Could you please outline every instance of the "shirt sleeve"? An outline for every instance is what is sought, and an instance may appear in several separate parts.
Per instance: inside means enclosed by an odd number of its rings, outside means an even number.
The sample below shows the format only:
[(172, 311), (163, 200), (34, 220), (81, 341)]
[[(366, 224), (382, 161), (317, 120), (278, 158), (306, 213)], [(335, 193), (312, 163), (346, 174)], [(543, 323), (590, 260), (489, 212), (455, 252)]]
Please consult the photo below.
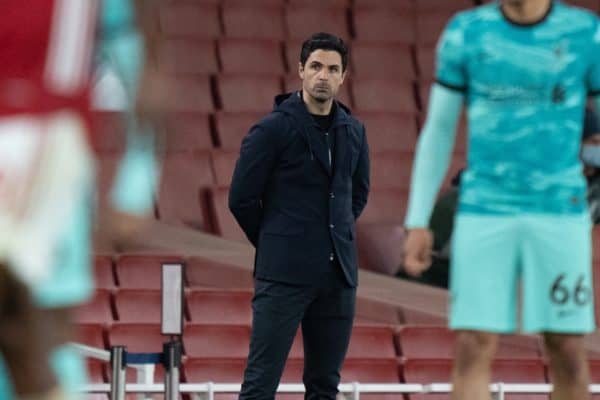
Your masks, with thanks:
[(453, 90), (464, 92), (467, 87), (467, 81), (465, 61), (465, 54), (464, 27), (458, 14), (451, 19), (439, 39), (436, 51), (436, 81), (441, 85)]
[(596, 18), (596, 25), (592, 41), (591, 52), (591, 63), (588, 78), (588, 90), (590, 95), (595, 96), (600, 96), (600, 21)]

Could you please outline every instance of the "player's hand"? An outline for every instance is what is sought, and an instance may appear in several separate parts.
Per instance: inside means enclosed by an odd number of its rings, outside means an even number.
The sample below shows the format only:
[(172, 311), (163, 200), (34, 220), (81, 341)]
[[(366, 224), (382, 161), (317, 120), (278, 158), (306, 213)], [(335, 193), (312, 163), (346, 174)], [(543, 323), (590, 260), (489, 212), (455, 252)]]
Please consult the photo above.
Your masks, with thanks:
[(413, 276), (419, 276), (430, 267), (431, 261), (433, 242), (433, 234), (429, 229), (423, 228), (414, 228), (409, 230), (404, 245), (404, 268), (407, 274)]

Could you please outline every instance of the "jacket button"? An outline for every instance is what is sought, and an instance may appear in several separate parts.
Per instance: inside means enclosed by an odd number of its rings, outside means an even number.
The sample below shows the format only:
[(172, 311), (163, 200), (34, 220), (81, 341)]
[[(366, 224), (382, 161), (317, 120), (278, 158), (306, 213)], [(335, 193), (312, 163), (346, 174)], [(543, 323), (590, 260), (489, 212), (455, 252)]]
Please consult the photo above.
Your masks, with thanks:
[(335, 196), (333, 192), (332, 193), (331, 191), (330, 196), (332, 199), (336, 197)]
[(329, 226), (332, 230), (335, 226), (334, 224), (330, 224)]
[(330, 253), (329, 260), (332, 261), (334, 260), (334, 254), (332, 253)]

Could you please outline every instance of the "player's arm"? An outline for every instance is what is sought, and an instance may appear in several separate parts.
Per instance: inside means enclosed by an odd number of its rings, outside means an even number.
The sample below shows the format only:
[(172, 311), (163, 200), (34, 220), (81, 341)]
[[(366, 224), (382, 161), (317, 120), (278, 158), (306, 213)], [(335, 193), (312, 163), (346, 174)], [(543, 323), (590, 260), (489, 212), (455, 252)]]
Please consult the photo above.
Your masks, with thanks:
[(408, 208), (405, 223), (408, 233), (405, 243), (405, 253), (404, 268), (410, 275), (418, 275), (430, 266), (433, 238), (428, 226), (435, 199), (448, 168), (456, 134), (456, 126), (459, 119), (467, 87), (464, 32), (464, 27), (459, 17), (454, 17), (449, 23), (441, 37), (437, 47), (436, 83), (432, 86), (427, 118), (418, 142), (413, 167)]

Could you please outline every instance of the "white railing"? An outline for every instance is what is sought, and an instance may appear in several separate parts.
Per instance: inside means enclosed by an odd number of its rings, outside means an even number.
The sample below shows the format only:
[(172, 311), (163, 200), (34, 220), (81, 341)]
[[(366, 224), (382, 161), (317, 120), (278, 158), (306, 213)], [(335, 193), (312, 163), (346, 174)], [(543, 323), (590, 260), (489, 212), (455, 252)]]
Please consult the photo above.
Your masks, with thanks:
[[(341, 383), (337, 389), (349, 400), (360, 400), (360, 395), (377, 393), (384, 394), (406, 394), (451, 393), (452, 385), (448, 383), (414, 384), (386, 384), (354, 382), (350, 383)], [(130, 365), (138, 370), (137, 383), (126, 383), (124, 392), (141, 394), (138, 399), (145, 399), (147, 395), (165, 393), (165, 384), (153, 382), (154, 364), (145, 364), (141, 365)], [(204, 383), (181, 383), (178, 390), (182, 393), (192, 394), (195, 400), (214, 400), (214, 395), (218, 393), (240, 393), (241, 384), (235, 383), (220, 383), (206, 382)], [(506, 383), (499, 382), (490, 384), (490, 390), (496, 400), (505, 400), (505, 394), (546, 394), (552, 392), (552, 384), (546, 384)], [(72, 345), (84, 356), (109, 362), (111, 353), (105, 350), (74, 343)], [(80, 387), (80, 392), (93, 393), (111, 393), (111, 384), (106, 382), (101, 384), (85, 384)], [(304, 393), (305, 389), (303, 384), (280, 384), (277, 390), (278, 393)], [(591, 394), (600, 394), (600, 384), (591, 384), (589, 388)]]

